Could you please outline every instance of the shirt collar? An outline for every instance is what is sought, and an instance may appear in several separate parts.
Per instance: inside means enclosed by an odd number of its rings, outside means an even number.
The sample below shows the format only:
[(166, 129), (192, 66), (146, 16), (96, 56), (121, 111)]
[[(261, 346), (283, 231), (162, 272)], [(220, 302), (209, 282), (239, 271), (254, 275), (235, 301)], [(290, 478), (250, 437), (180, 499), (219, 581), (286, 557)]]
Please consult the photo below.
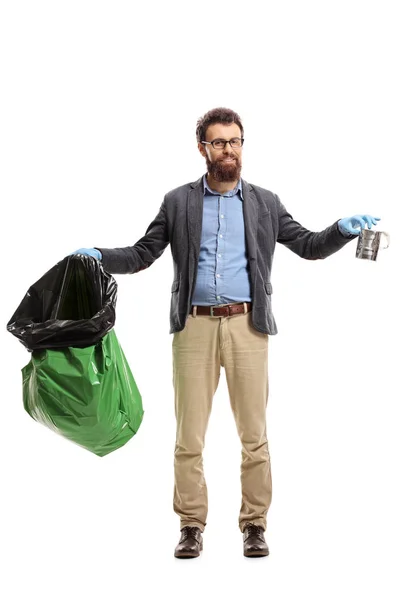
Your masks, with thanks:
[[(240, 177), (237, 186), (232, 190), (222, 195), (230, 197), (234, 196), (240, 192), (239, 196), (242, 198), (242, 180)], [(215, 191), (210, 188), (207, 181), (206, 174), (204, 174), (203, 177), (204, 190), (204, 194), (208, 193), (209, 194), (217, 195), (221, 195), (220, 193)]]

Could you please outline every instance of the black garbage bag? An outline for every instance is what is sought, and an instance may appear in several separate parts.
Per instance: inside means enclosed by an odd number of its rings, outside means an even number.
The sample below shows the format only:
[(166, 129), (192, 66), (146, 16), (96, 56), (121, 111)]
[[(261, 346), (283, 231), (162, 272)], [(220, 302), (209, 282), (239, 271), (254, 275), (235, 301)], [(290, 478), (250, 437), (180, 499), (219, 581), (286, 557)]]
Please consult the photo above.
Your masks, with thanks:
[(65, 257), (30, 287), (24, 298), (7, 324), (7, 330), (18, 338), (29, 351), (44, 349), (74, 347), (82, 348), (94, 345), (112, 329), (115, 323), (115, 308), (117, 296), (117, 283), (112, 276), (104, 271), (101, 262), (90, 256), (80, 254)]

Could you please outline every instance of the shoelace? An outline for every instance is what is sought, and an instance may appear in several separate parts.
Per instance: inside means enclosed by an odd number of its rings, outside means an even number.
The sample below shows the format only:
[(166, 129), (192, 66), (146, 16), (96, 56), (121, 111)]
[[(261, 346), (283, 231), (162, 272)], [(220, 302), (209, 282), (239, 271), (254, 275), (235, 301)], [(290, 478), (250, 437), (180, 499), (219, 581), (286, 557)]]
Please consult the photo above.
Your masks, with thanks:
[(249, 535), (254, 535), (260, 539), (261, 540), (263, 540), (263, 529), (261, 526), (257, 526), (253, 524), (247, 524), (246, 527), (248, 531)]
[(182, 530), (183, 537), (183, 541), (187, 539), (190, 536), (194, 537), (196, 540), (196, 527), (185, 526)]

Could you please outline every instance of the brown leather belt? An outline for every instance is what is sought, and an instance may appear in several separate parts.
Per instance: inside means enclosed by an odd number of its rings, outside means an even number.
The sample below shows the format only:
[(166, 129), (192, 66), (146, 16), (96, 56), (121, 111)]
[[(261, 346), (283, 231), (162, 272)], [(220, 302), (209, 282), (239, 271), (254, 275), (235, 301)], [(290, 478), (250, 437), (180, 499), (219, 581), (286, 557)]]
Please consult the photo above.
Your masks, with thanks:
[[(226, 317), (247, 312), (251, 311), (252, 307), (251, 302), (244, 302), (246, 303), (234, 304), (230, 304), (223, 306), (213, 305), (215, 306), (196, 306), (196, 315), (204, 315), (218, 317)], [(190, 314), (194, 315), (194, 306), (191, 306)], [(247, 309), (245, 311), (245, 304)]]

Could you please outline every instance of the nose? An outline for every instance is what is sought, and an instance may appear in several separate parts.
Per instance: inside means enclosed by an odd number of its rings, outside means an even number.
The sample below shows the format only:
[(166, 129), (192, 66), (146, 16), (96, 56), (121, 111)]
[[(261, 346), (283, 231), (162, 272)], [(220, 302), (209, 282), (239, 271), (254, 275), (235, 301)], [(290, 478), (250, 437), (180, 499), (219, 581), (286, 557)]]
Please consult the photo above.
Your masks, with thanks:
[(225, 145), (224, 150), (223, 149), (224, 154), (232, 154), (234, 153), (232, 148), (228, 141)]

